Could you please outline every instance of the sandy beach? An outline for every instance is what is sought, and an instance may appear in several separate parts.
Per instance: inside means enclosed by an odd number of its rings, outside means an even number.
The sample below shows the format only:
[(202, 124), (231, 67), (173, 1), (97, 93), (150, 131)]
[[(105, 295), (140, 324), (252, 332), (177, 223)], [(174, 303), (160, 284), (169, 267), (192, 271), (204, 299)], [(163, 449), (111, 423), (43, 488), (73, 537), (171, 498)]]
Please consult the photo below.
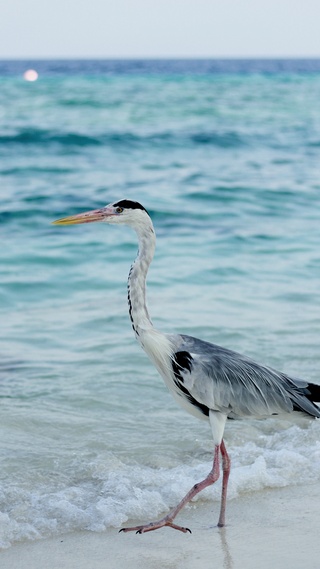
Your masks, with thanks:
[(228, 502), (228, 525), (221, 530), (214, 526), (217, 504), (205, 504), (200, 502), (181, 513), (178, 521), (192, 529), (192, 534), (182, 534), (167, 528), (143, 535), (119, 534), (116, 528), (102, 533), (81, 532), (25, 543), (19, 543), (1, 553), (1, 569), (20, 569), (25, 566), (34, 569), (125, 569), (129, 565), (131, 569), (206, 569), (210, 567), (225, 569), (276, 569), (281, 568), (300, 569), (318, 569), (320, 561), (320, 545), (319, 540), (320, 518), (319, 506), (320, 484), (305, 486), (289, 487), (246, 495)]

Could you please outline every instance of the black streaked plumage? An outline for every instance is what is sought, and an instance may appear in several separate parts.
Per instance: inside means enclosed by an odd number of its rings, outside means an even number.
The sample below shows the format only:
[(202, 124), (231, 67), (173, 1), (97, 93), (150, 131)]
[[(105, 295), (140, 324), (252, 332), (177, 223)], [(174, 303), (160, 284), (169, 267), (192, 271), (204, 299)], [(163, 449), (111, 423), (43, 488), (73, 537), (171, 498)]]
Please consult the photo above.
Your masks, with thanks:
[(191, 354), (185, 351), (180, 351), (175, 353), (172, 359), (172, 367), (175, 379), (175, 383), (182, 397), (186, 397), (189, 403), (190, 403), (196, 408), (200, 410), (205, 416), (209, 417), (209, 408), (205, 405), (196, 400), (190, 393), (187, 388), (183, 385), (184, 381), (183, 377), (182, 372), (191, 372), (192, 366), (192, 358)]

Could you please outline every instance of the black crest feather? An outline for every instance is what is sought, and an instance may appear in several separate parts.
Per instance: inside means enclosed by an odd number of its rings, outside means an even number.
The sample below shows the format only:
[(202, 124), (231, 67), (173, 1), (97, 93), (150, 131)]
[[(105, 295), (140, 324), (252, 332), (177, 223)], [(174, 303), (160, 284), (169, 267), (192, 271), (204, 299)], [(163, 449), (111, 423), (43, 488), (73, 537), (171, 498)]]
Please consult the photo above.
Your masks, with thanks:
[(114, 206), (119, 207), (133, 209), (140, 209), (146, 211), (146, 213), (148, 213), (146, 209), (138, 202), (130, 200), (124, 199), (114, 204)]

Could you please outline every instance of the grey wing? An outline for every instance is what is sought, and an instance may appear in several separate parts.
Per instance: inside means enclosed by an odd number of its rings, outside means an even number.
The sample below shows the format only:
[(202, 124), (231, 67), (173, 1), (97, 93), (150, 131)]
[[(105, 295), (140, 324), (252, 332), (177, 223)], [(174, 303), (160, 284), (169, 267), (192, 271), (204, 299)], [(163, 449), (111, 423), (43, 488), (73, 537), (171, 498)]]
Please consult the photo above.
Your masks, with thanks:
[(210, 409), (222, 412), (231, 417), (252, 416), (265, 416), (275, 414), (289, 413), (295, 410), (304, 412), (315, 417), (320, 417), (320, 410), (308, 397), (308, 382), (290, 377), (269, 367), (260, 365), (248, 358), (230, 350), (221, 347), (186, 335), (180, 335), (181, 342), (175, 355), (176, 367), (175, 377), (184, 392), (188, 392), (193, 399), (200, 404)]

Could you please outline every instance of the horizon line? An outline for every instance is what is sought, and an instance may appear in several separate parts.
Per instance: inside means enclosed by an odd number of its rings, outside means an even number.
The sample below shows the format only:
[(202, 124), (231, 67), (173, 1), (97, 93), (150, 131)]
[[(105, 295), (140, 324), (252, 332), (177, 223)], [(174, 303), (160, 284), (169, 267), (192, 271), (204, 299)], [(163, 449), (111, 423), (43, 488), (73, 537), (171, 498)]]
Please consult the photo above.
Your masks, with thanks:
[(247, 56), (243, 55), (239, 56), (235, 55), (226, 55), (216, 56), (212, 55), (194, 56), (189, 55), (183, 56), (144, 56), (140, 55), (134, 56), (130, 55), (126, 56), (73, 56), (65, 55), (55, 56), (51, 55), (45, 56), (37, 56), (33, 55), (27, 56), (4, 56), (0, 55), (0, 61), (21, 61), (36, 60), (40, 61), (61, 60), (106, 60), (104, 61), (112, 60), (121, 61), (148, 60), (152, 61), (161, 60), (167, 61), (200, 60), (253, 60), (251, 61), (260, 60), (320, 60), (320, 54), (318, 55), (253, 55)]

